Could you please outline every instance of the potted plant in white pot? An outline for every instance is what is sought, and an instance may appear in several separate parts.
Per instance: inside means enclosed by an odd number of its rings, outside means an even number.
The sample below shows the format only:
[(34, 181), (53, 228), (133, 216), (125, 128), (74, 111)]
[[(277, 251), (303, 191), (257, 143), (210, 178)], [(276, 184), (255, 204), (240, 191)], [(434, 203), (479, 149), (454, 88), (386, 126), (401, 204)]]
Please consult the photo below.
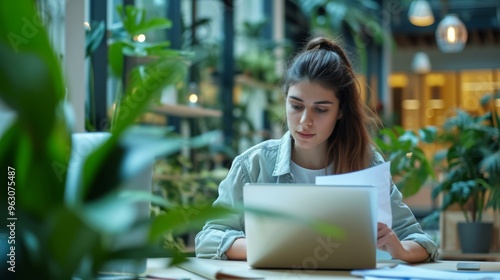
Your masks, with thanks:
[(480, 101), (488, 111), (480, 116), (474, 116), (462, 110), (457, 110), (457, 114), (446, 121), (438, 135), (437, 141), (449, 145), (447, 149), (435, 155), (437, 160), (445, 160), (442, 177), (432, 192), (433, 199), (442, 196), (442, 203), (439, 209), (431, 215), (437, 217), (441, 211), (446, 211), (451, 205), (458, 205), (466, 221), (457, 223), (458, 235), (461, 247), (463, 253), (488, 253), (490, 249), (493, 227), (493, 223), (484, 221), (484, 214), (487, 209), (500, 210), (500, 118), (494, 103), (500, 94), (487, 95)]

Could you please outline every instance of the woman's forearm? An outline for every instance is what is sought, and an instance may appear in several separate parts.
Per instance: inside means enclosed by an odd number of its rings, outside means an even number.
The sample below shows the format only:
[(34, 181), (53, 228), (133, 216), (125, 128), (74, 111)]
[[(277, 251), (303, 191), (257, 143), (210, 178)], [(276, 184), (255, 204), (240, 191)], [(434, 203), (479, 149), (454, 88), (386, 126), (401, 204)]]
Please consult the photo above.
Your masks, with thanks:
[(404, 249), (405, 249), (400, 256), (392, 256), (394, 257), (409, 263), (413, 263), (422, 262), (426, 261), (429, 257), (430, 256), (426, 249), (422, 246), (416, 242), (412, 241), (400, 241)]
[(246, 260), (247, 255), (246, 254), (246, 239), (244, 238), (237, 238), (233, 243), (230, 248), (226, 251), (226, 255), (228, 259), (237, 260)]

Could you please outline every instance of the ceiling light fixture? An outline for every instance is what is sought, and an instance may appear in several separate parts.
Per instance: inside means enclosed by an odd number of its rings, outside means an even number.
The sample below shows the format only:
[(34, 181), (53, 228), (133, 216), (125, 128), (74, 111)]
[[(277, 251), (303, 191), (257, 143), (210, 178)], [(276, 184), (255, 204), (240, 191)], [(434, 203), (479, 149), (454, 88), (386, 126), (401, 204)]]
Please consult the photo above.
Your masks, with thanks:
[(467, 39), (467, 30), (465, 26), (461, 20), (454, 14), (448, 14), (441, 21), (438, 25), (435, 34), (438, 47), (441, 51), (446, 53), (459, 52), (463, 50), (465, 46)]
[(414, 0), (410, 5), (408, 12), (409, 20), (413, 25), (420, 26), (428, 26), (434, 23), (434, 18), (432, 10), (430, 5), (428, 1), (426, 0)]
[(415, 53), (412, 63), (412, 69), (414, 73), (419, 74), (425, 74), (430, 72), (431, 70), (431, 65), (429, 57), (425, 52), (420, 51), (420, 52)]

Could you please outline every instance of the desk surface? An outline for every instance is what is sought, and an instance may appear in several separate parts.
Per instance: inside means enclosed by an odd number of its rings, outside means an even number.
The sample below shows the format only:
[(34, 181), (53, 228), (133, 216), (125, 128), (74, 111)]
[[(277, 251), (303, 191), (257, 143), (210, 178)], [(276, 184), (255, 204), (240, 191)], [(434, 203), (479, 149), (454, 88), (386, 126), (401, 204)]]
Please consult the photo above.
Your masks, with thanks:
[[(292, 280), (315, 279), (363, 279), (358, 277), (352, 276), (348, 270), (330, 270), (310, 271), (298, 270), (252, 269), (246, 262), (238, 261), (224, 261), (197, 259), (196, 260), (212, 266), (229, 270), (250, 272), (254, 275), (261, 276), (266, 279), (285, 279)], [(167, 267), (169, 259), (149, 259), (146, 274), (157, 277), (156, 279), (207, 279), (177, 267)], [(434, 270), (449, 271), (456, 271), (456, 266), (458, 262), (465, 262), (463, 261), (436, 261), (436, 262), (416, 264), (412, 266)], [(479, 263), (481, 272), (500, 272), (500, 262), (472, 262)], [(395, 260), (385, 260), (377, 263), (377, 268), (389, 266), (403, 263)]]

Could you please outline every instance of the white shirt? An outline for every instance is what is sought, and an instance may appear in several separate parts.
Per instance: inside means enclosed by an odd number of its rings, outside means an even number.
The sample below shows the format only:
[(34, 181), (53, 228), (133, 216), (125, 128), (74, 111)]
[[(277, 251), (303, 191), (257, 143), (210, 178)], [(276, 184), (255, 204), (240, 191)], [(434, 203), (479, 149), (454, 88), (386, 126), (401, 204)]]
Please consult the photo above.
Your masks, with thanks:
[(298, 183), (315, 184), (315, 179), (317, 176), (321, 176), (332, 175), (332, 165), (330, 164), (327, 168), (316, 170), (304, 168), (291, 161), (290, 170), (297, 184)]

